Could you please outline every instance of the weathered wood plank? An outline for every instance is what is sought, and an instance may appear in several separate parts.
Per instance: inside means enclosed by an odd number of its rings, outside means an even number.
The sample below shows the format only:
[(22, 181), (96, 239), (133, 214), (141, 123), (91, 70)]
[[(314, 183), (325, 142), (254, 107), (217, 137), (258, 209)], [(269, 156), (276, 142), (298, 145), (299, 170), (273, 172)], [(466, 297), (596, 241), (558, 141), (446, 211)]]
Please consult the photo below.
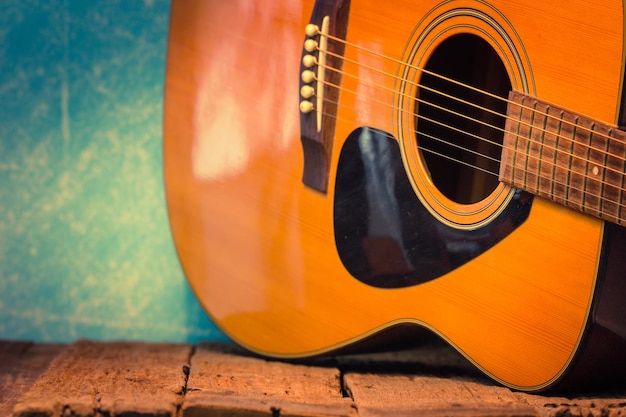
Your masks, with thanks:
[(604, 392), (586, 396), (579, 396), (563, 397), (556, 395), (551, 396), (533, 395), (522, 393), (515, 393), (520, 401), (531, 406), (536, 410), (539, 417), (611, 417), (626, 416), (626, 392), (612, 393)]
[(63, 349), (63, 345), (49, 344), (35, 344), (28, 342), (7, 342), (0, 342), (0, 417), (6, 417), (11, 415), (14, 406), (22, 395), (30, 389), (37, 379), (47, 368), (52, 361)]
[(495, 384), (479, 373), (460, 355), (445, 345), (429, 344), (410, 350), (346, 356), (308, 361), (308, 366), (260, 359), (244, 352), (233, 345), (205, 344), (195, 348), (185, 345), (130, 343), (99, 343), (82, 341), (69, 346), (0, 341), (0, 417), (8, 417), (14, 403), (14, 417), (41, 416), (125, 416), (194, 417), (202, 415), (255, 416), (345, 416), (357, 417), (418, 415), (431, 416), (534, 416), (538, 417), (601, 416), (613, 417), (626, 415), (626, 391), (589, 393), (585, 396), (534, 395), (516, 392)]
[(351, 399), (342, 396), (340, 371), (334, 367), (306, 366), (265, 360), (249, 356), (238, 355), (218, 345), (200, 345), (192, 358), (186, 396), (183, 407), (183, 417), (216, 416), (352, 416), (356, 414)]
[(444, 378), (432, 376), (384, 375), (351, 373), (344, 376), (345, 387), (351, 394), (358, 409), (359, 416), (364, 417), (387, 416), (404, 416), (418, 413), (422, 416), (436, 417), (441, 416), (537, 416), (533, 407), (523, 403), (507, 388), (463, 378)]
[(86, 341), (81, 341), (67, 347), (52, 363), (46, 372), (18, 402), (14, 409), (14, 417), (48, 416), (53, 417), (68, 415), (79, 416), (108, 415), (117, 416), (148, 416), (171, 417), (175, 416), (183, 401), (188, 365), (192, 347), (187, 345), (128, 343), (124, 342), (106, 343), (97, 343)]

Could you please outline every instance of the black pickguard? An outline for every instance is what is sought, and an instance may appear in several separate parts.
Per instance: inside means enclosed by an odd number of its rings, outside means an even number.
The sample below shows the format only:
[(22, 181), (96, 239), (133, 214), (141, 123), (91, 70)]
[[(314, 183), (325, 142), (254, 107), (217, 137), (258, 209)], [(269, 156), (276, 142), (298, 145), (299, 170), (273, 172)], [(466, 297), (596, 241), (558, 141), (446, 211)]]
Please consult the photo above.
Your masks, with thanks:
[(432, 216), (415, 194), (405, 171), (397, 142), (384, 132), (369, 128), (359, 128), (348, 137), (343, 146), (338, 163), (334, 203), (334, 220), (335, 240), (339, 255), (346, 269), (357, 279), (369, 285), (382, 288), (398, 288), (417, 285), (442, 276), (477, 257), (506, 237), (528, 218), (532, 201), (532, 195), (518, 191), (499, 216), (484, 226), (471, 230), (456, 228), (443, 223)]

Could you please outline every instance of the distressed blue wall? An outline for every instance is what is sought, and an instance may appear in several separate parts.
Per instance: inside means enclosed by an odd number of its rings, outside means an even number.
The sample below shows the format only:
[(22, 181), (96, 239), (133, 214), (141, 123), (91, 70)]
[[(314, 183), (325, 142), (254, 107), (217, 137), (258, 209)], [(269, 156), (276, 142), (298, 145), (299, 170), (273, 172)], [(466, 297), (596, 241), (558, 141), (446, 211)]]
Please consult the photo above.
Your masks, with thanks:
[(188, 287), (179, 264), (169, 230), (163, 184), (162, 161), (162, 122), (164, 74), (170, 1), (156, 0), (0, 0), (0, 338), (67, 342), (78, 338), (186, 341), (225, 339), (203, 312)]

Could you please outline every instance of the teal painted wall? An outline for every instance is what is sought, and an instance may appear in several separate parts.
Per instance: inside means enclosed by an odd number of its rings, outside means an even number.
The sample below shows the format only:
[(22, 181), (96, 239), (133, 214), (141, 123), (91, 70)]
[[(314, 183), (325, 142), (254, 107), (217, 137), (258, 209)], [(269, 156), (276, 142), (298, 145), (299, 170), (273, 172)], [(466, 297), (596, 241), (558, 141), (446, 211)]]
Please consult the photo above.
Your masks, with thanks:
[(186, 283), (173, 246), (166, 212), (162, 166), (162, 116), (169, 5), (168, 0), (0, 0), (0, 338), (66, 342), (81, 338), (101, 340), (122, 339), (156, 341), (191, 341), (225, 339), (203, 312)]

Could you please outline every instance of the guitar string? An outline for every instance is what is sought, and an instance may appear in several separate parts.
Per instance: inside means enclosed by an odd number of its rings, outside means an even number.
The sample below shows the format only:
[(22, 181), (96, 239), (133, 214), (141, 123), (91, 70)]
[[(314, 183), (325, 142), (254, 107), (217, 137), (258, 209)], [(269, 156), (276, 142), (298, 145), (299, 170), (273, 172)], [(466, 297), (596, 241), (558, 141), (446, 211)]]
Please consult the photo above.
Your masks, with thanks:
[[(522, 119), (518, 119), (496, 111), (442, 92), (430, 87), (411, 81), (405, 81), (413, 86), (431, 91), (442, 96), (472, 107), (478, 110), (485, 111), (503, 118), (512, 120), (531, 129), (545, 134), (553, 135), (558, 138), (586, 148), (590, 151), (594, 151), (625, 161), (626, 159), (607, 150), (584, 144), (567, 137), (529, 123)], [(593, 129), (535, 109), (531, 107), (504, 98), (462, 83), (456, 82), (457, 84), (513, 105), (532, 112), (533, 116), (538, 114), (549, 119), (555, 120), (562, 124), (568, 124), (578, 130), (586, 131), (593, 135), (620, 143), (619, 139)], [(402, 92), (398, 92), (392, 88), (383, 85), (361, 80), (358, 76), (342, 71), (325, 64), (324, 68), (355, 79), (374, 87), (389, 91), (402, 97), (412, 99), (434, 107), (470, 121), (504, 132), (504, 129), (455, 111), (428, 102), (422, 99), (412, 97)], [(400, 78), (371, 67), (359, 64), (353, 60), (343, 59), (356, 64), (371, 69), (396, 80), (401, 80)], [(325, 81), (326, 85), (342, 90), (346, 89)], [(559, 151), (559, 149), (542, 143), (543, 148)], [(572, 153), (570, 156), (586, 162), (585, 158)], [(386, 102), (385, 105), (401, 112), (396, 106)], [(609, 167), (604, 167), (620, 174), (624, 172)], [(419, 114), (408, 114), (421, 117)], [(446, 77), (440, 76), (439, 77), (447, 80)], [(533, 141), (531, 136), (528, 140)], [(533, 142), (540, 143), (540, 141)]]
[[(415, 101), (419, 102), (426, 105), (446, 112), (452, 115), (474, 122), (501, 132), (506, 133), (505, 129), (495, 125), (490, 124), (482, 120), (473, 118), (467, 115), (439, 105), (430, 102), (416, 97)], [(417, 116), (421, 118), (440, 125), (440, 126), (455, 130), (466, 135), (471, 136), (483, 141), (499, 147), (503, 147), (503, 145), (488, 139), (454, 127), (446, 124), (442, 122), (427, 118), (420, 114), (416, 114), (407, 110), (402, 110), (410, 116)], [(340, 91), (346, 91), (358, 97), (363, 95), (354, 91), (327, 81), (325, 81), (324, 84)], [(374, 99), (369, 99), (394, 110), (400, 110), (389, 103)], [(490, 111), (495, 114), (505, 119), (504, 115), (495, 111)], [(472, 106), (478, 109), (482, 109), (484, 108), (478, 105), (474, 105)], [(345, 75), (353, 76), (350, 73)], [(381, 86), (381, 88), (389, 88), (387, 87)]]
[[(619, 139), (610, 136), (597, 131), (593, 130), (593, 124), (591, 129), (581, 125), (574, 123), (562, 118), (557, 118), (547, 113), (543, 113), (534, 108), (529, 107), (517, 102), (512, 102), (499, 96), (493, 94), (459, 82), (429, 71), (415, 67), (413, 67), (426, 73), (430, 73), (434, 76), (444, 79), (448, 81), (479, 92), (503, 101), (517, 105), (518, 107), (528, 109), (534, 114), (543, 114), (547, 119), (549, 118), (557, 120), (561, 124), (568, 123), (580, 130), (586, 130), (592, 134), (590, 135), (602, 136), (608, 139), (612, 139), (616, 142), (619, 142)], [(544, 137), (546, 133), (556, 136), (559, 140), (572, 142), (572, 147), (576, 144), (601, 153), (606, 154), (605, 159), (610, 156), (621, 159), (618, 155), (611, 153), (610, 149), (606, 150), (595, 148), (592, 146), (575, 142), (573, 138), (571, 139), (547, 130), (525, 122), (526, 121), (519, 119), (521, 120), (514, 120), (519, 124), (526, 124), (531, 129), (542, 132)], [(363, 48), (357, 45), (349, 44), (355, 47), (378, 56), (395, 61), (396, 62), (400, 63), (402, 62), (375, 52)], [(509, 117), (482, 107), (476, 106), (474, 103), (468, 102), (463, 103), (497, 114), (501, 117)], [(620, 175), (624, 174), (620, 171), (608, 166), (603, 166), (605, 170), (613, 171)], [(387, 76), (399, 79), (399, 77), (393, 76), (375, 68), (369, 67), (371, 69)], [(457, 116), (463, 117), (469, 120), (472, 120), (476, 122), (486, 124), (482, 121), (470, 118), (465, 115), (457, 113)], [(571, 158), (576, 158), (588, 163), (588, 160), (575, 154), (567, 155)], [(560, 152), (558, 148), (542, 144), (543, 148), (550, 148), (556, 152)], [(584, 178), (591, 178), (595, 181), (597, 181), (595, 173), (593, 177), (585, 174)], [(530, 143), (534, 142), (537, 143), (541, 143), (533, 140), (532, 135), (528, 139)], [(602, 180), (601, 183), (611, 186), (615, 186)], [(460, 101), (458, 98), (449, 95), (447, 97)], [(342, 72), (332, 67), (328, 67), (329, 69), (340, 72)], [(441, 94), (438, 90), (431, 89), (431, 91)], [(501, 128), (485, 124), (488, 126), (502, 130)], [(342, 40), (333, 37), (336, 41), (343, 42)], [(336, 56), (345, 60), (346, 59), (335, 54), (332, 55)], [(450, 112), (449, 108), (442, 110)], [(355, 61), (356, 65), (363, 65)], [(411, 84), (419, 86), (416, 82)], [(387, 88), (383, 86), (377, 86), (380, 88)], [(347, 74), (345, 75), (353, 76), (355, 75)], [(531, 157), (538, 158), (531, 155)], [(375, 84), (369, 83), (375, 86)], [(336, 86), (334, 87), (342, 89)], [(526, 155), (527, 159), (528, 155)]]
[[(474, 91), (504, 102), (507, 104), (514, 104), (524, 109), (543, 116), (556, 119), (555, 116), (539, 111), (532, 107), (526, 106), (490, 92), (453, 79), (417, 66), (408, 64), (396, 58), (390, 57), (376, 51), (370, 50), (358, 45), (328, 34), (321, 33), (317, 27), (317, 34), (321, 36), (325, 36), (329, 39), (372, 55), (406, 67), (412, 70), (433, 76), (440, 79)], [(417, 87), (423, 87), (416, 83), (405, 80), (398, 76), (390, 74), (378, 69), (355, 61), (327, 50), (326, 54), (345, 61), (353, 63), (358, 66), (378, 72), (383, 75), (390, 77), (398, 81), (405, 81)], [(619, 139), (577, 124), (577, 123), (562, 119), (557, 119), (566, 123), (573, 127), (583, 129), (590, 133), (609, 139), (613, 139), (619, 142)], [(318, 45), (316, 45), (316, 50), (320, 51)], [(606, 151), (598, 149), (593, 149), (602, 152)], [(448, 97), (455, 99), (453, 95)]]
[[(566, 171), (569, 174), (574, 174), (582, 176), (586, 180), (591, 180), (603, 185), (618, 188), (617, 186), (597, 177), (600, 173), (596, 175), (591, 175), (579, 172), (570, 166), (563, 166), (558, 164), (558, 160), (554, 162), (548, 162), (533, 154), (518, 152), (519, 155), (527, 158), (532, 158), (544, 165), (549, 163), (555, 168)], [(418, 116), (423, 119), (441, 126), (475, 138), (495, 146), (503, 148), (503, 145), (480, 136), (429, 118)], [(453, 143), (451, 143), (443, 139), (428, 135), (429, 138), (437, 141), (446, 145), (455, 147), (484, 158), (499, 162), (499, 160)], [(469, 164), (463, 161), (452, 158), (421, 146), (419, 148), (429, 152), (468, 166), (485, 171), (480, 167)], [(584, 162), (588, 160), (565, 152), (558, 148), (541, 145), (546, 149), (552, 150), (556, 153), (561, 152), (572, 158), (576, 158)], [(358, 96), (363, 96), (352, 90), (340, 87), (335, 84), (329, 82), (325, 82), (326, 85), (352, 94)], [(586, 192), (564, 183), (559, 183), (549, 177), (543, 177), (539, 175), (537, 179), (548, 179), (554, 182), (558, 185), (562, 185), (579, 192)], [(372, 100), (384, 106), (390, 107), (390, 104), (383, 101), (369, 98)], [(605, 166), (604, 169), (623, 175), (620, 171)], [(505, 130), (496, 126), (485, 124), (488, 126), (505, 133)], [(601, 197), (587, 192), (587, 195), (593, 197)], [(540, 144), (540, 142), (529, 139), (529, 142)], [(489, 172), (491, 175), (498, 176), (497, 173)], [(447, 111), (451, 110), (440, 107), (441, 110)], [(426, 135), (418, 130), (416, 133)], [(465, 116), (460, 113), (455, 113), (459, 116)], [(518, 137), (527, 137), (522, 135), (515, 135)], [(336, 102), (333, 102), (334, 105), (340, 105)], [(332, 102), (328, 99), (324, 100), (328, 102)], [(393, 140), (398, 140), (392, 136)], [(558, 136), (555, 133), (549, 133)]]
[[(561, 124), (570, 124), (576, 129), (589, 131), (591, 135), (602, 136), (608, 139), (612, 139), (616, 142), (619, 142), (619, 139), (610, 136), (601, 132), (596, 131), (593, 129), (595, 124), (592, 120), (591, 128), (577, 124), (578, 117), (575, 122), (571, 122), (562, 117), (563, 113), (562, 111), (560, 119), (548, 113), (542, 113), (546, 118), (546, 122), (548, 118), (557, 120)], [(514, 102), (493, 94), (462, 83), (460, 83), (454, 80), (446, 79), (449, 81), (470, 89), (472, 89), (486, 95), (491, 96), (499, 100), (502, 100), (508, 103), (512, 103), (523, 109), (530, 110), (534, 118), (534, 114), (541, 114), (542, 112), (535, 108), (526, 106), (522, 103)], [(535, 125), (529, 124), (520, 118), (519, 120), (514, 120), (519, 124), (527, 124), (531, 130), (532, 129), (542, 131), (549, 134), (554, 135), (559, 138), (571, 142), (571, 147), (577, 144), (575, 141), (575, 136), (571, 139), (555, 133), (539, 128)], [(596, 175), (595, 173), (593, 177), (586, 174), (577, 172), (573, 169), (568, 168), (564, 168), (565, 170), (580, 176), (585, 180), (590, 179), (604, 185), (608, 185), (609, 187), (613, 187), (620, 190), (620, 196), (623, 190), (621, 188), (602, 180), (595, 179)], [(593, 197), (601, 198), (603, 196), (595, 196), (591, 193), (580, 190), (576, 190), (574, 186), (562, 184), (569, 192), (575, 190), (583, 193), (582, 198)], [(610, 155), (619, 159), (620, 157), (611, 153), (607, 143), (608, 150), (594, 149), (597, 151), (606, 154), (605, 161)], [(353, 46), (365, 51), (382, 57), (386, 59), (392, 59), (384, 56), (384, 55), (369, 51), (356, 45)], [(622, 172), (607, 166), (602, 168), (606, 169), (603, 173), (603, 177), (606, 178), (606, 170), (612, 170), (622, 175)], [(587, 159), (586, 159), (573, 154), (568, 156), (571, 158), (577, 158), (588, 163)], [(541, 179), (541, 171), (539, 168), (539, 175), (537, 175), (537, 188), (539, 192), (539, 183)], [(588, 153), (592, 150), (594, 150), (593, 146), (578, 143), (579, 146), (583, 146), (589, 148)], [(393, 75), (387, 74), (374, 68), (375, 70), (385, 75), (385, 76), (394, 77)], [(556, 168), (558, 168), (558, 162), (555, 157), (555, 163), (551, 164)], [(531, 136), (526, 138), (531, 144), (533, 141), (533, 137)], [(439, 153), (439, 157), (445, 157), (449, 159), (455, 159)], [(412, 67), (425, 73), (429, 71), (426, 70), (417, 68), (418, 67)], [(434, 73), (430, 73), (440, 78), (446, 78)], [(529, 155), (532, 158), (538, 159), (541, 164), (541, 160), (533, 155)], [(470, 165), (462, 161), (458, 160), (455, 162)], [(421, 148), (428, 152), (433, 152), (430, 150), (423, 147)], [(554, 152), (559, 152), (559, 149), (553, 147)], [(504, 116), (496, 112), (501, 117), (508, 118), (508, 115)], [(482, 168), (476, 166), (473, 168), (482, 170)], [(548, 179), (554, 183), (557, 183), (549, 177)], [(615, 201), (615, 204), (619, 204), (621, 207), (621, 203)], [(474, 120), (475, 122), (482, 123), (482, 121)], [(335, 38), (337, 41), (342, 42), (342, 40)], [(468, 104), (475, 106), (473, 102)], [(520, 135), (517, 135), (518, 138), (524, 136)], [(450, 146), (449, 142), (443, 141), (446, 143)], [(468, 152), (473, 152), (470, 150), (465, 150)], [(337, 69), (331, 68), (333, 70), (338, 71)], [(448, 109), (443, 109), (444, 111), (448, 111)], [(316, 49), (320, 49), (316, 45)], [(545, 149), (547, 145), (543, 145)], [(399, 79), (399, 76), (394, 78)], [(460, 116), (465, 118), (465, 115)], [(419, 86), (419, 84), (412, 84)], [(344, 59), (346, 58), (340, 57), (338, 57)], [(342, 88), (334, 86), (336, 88)], [(457, 98), (453, 97), (451, 98), (455, 99)], [(388, 105), (390, 104), (386, 103), (384, 104)], [(528, 160), (528, 155), (526, 155), (526, 156)], [(362, 64), (356, 63), (358, 65)], [(435, 91), (437, 93), (441, 92)], [(398, 62), (400, 61), (394, 60)], [(490, 126), (495, 128), (494, 126)]]
[[(405, 110), (399, 110), (394, 106), (389, 103), (370, 98), (370, 100), (399, 111), (407, 112), (412, 115), (445, 128), (456, 131), (479, 140), (504, 149), (505, 145), (493, 141), (486, 138), (430, 118)], [(416, 101), (470, 121), (481, 124), (492, 129), (507, 134), (506, 129), (489, 123), (482, 120), (473, 118), (464, 114), (436, 104), (417, 98)], [(557, 146), (551, 146), (534, 139), (532, 135), (529, 136), (508, 132), (518, 138), (525, 138), (531, 143), (537, 144), (542, 147), (542, 151), (549, 150), (586, 163), (590, 163), (588, 159), (573, 153), (567, 152)], [(590, 150), (595, 150), (589, 146), (586, 146), (566, 137), (554, 132), (551, 132), (533, 125), (526, 123), (525, 125), (531, 130), (543, 132), (543, 137), (547, 134), (554, 136), (557, 140), (569, 142), (571, 146), (577, 145), (584, 146)], [(324, 84), (333, 88), (350, 93), (358, 97), (362, 95), (354, 91), (329, 82), (325, 80)], [(603, 169), (610, 171), (619, 175), (623, 175), (623, 172), (609, 166), (603, 166)], [(533, 158), (541, 161), (541, 158), (529, 153), (523, 153), (518, 151), (517, 153), (527, 158)], [(493, 111), (492, 113), (506, 119), (514, 120), (516, 123), (525, 124), (518, 120)], [(610, 156), (619, 159), (616, 155), (612, 154), (607, 151), (605, 159)], [(448, 145), (454, 145), (442, 139), (437, 140)], [(586, 176), (597, 181), (596, 174), (592, 176)], [(475, 107), (479, 109), (485, 109), (477, 104)], [(464, 149), (468, 152), (475, 153), (469, 149)], [(482, 156), (490, 159), (488, 155), (480, 155)], [(603, 165), (597, 163), (598, 167)], [(382, 85), (381, 88), (387, 88)]]
[[(605, 160), (612, 157), (622, 162), (626, 160), (608, 150), (601, 150), (592, 146), (583, 144), (563, 135), (513, 117), (498, 112), (493, 110), (439, 91), (426, 86), (426, 89), (474, 108), (491, 113), (505, 120), (509, 119), (520, 125), (526, 126), (529, 130), (529, 135), (515, 134), (515, 138), (526, 138), (530, 144), (537, 144), (542, 147), (542, 151), (549, 150), (583, 162), (589, 164), (589, 159), (564, 150), (558, 147), (557, 142), (568, 142), (571, 147), (578, 145), (587, 149), (587, 153), (594, 151), (604, 154)], [(506, 148), (503, 144), (497, 143), (485, 138), (433, 119), (428, 118), (420, 114), (416, 114), (406, 109), (399, 109), (394, 105), (378, 100), (374, 100), (380, 104), (430, 122), (499, 147)], [(467, 120), (506, 134), (506, 129), (472, 117), (462, 113), (419, 98), (409, 97), (418, 102)], [(553, 135), (556, 139), (553, 146), (534, 138), (531, 132), (540, 132), (545, 139), (546, 135)], [(325, 80), (324, 84), (339, 90), (349, 92), (358, 97), (361, 94), (332, 83)], [(624, 172), (599, 162), (597, 166), (619, 175), (624, 175)], [(395, 93), (394, 89), (378, 84), (360, 80), (374, 87), (388, 90)], [(517, 151), (517, 154), (542, 161), (538, 156)], [(597, 181), (597, 174), (585, 176), (591, 178)], [(357, 79), (353, 74), (343, 72), (344, 75)], [(561, 122), (565, 120), (552, 116), (552, 119)], [(601, 132), (590, 130), (599, 137)], [(602, 184), (614, 185), (601, 180)], [(440, 139), (439, 141), (450, 145), (450, 143)], [(415, 83), (420, 89), (425, 87)], [(334, 67), (326, 68), (337, 71)], [(473, 152), (467, 148), (466, 152)], [(408, 97), (403, 93), (399, 93), (403, 96)], [(486, 154), (481, 156), (489, 158)], [(515, 103), (520, 107), (524, 106)], [(583, 127), (578, 125), (574, 126)]]
[[(450, 113), (484, 125), (504, 132), (504, 129), (490, 124), (478, 119), (474, 119), (466, 115), (421, 100), (425, 104), (433, 106)], [(498, 112), (475, 104), (441, 92), (431, 88), (420, 86), (429, 89), (434, 92), (455, 100), (459, 101), (467, 105), (473, 106), (481, 110), (492, 113), (504, 118), (508, 117)], [(560, 139), (569, 141), (573, 144), (577, 144), (574, 140), (538, 127), (520, 120), (514, 119), (517, 123), (525, 124), (531, 129), (537, 130), (557, 137)], [(481, 90), (474, 87), (456, 82), (459, 84), (467, 88), (473, 89), (480, 92), (501, 100), (506, 100), (501, 97)], [(620, 158), (606, 150), (595, 149), (589, 145), (585, 145), (578, 143), (579, 146), (583, 146), (591, 150), (595, 150), (616, 158)], [(348, 91), (358, 96), (359, 94), (353, 91), (348, 90), (326, 81), (325, 84), (338, 89)], [(542, 144), (544, 149), (550, 149), (556, 152), (564, 152), (556, 147), (551, 147), (548, 145)], [(371, 85), (378, 88), (383, 88), (395, 93), (395, 90), (385, 86), (369, 83)], [(623, 175), (623, 173), (611, 167), (605, 166), (604, 169)], [(570, 157), (579, 159), (584, 162), (588, 162), (586, 159), (575, 154), (571, 154)], [(608, 137), (600, 132), (590, 129), (586, 129), (599, 136), (601, 135)], [(375, 68), (371, 68), (387, 76), (398, 78)], [(440, 122), (432, 121), (450, 129), (457, 129), (453, 127), (445, 125)], [(520, 107), (525, 107), (521, 103), (513, 102), (507, 100), (507, 102), (512, 103)], [(341, 72), (340, 70), (326, 65), (326, 68), (334, 71)], [(588, 178), (591, 178), (595, 181), (601, 181), (596, 178), (596, 175), (592, 176), (584, 175)], [(482, 140), (486, 140), (488, 139), (478, 137), (468, 132), (462, 132), (464, 133), (478, 138)], [(342, 74), (355, 78), (359, 78), (352, 74), (346, 73)], [(541, 113), (534, 109), (526, 106), (526, 108), (536, 113)], [(615, 185), (606, 182), (602, 180), (601, 183), (615, 187)], [(533, 140), (532, 136), (527, 138), (530, 142), (541, 143)], [(555, 117), (546, 113), (542, 113), (548, 117), (555, 119)], [(532, 155), (525, 155), (526, 157), (530, 156), (531, 158), (540, 159)], [(585, 129), (585, 126), (575, 125), (578, 128)], [(501, 147), (504, 146), (503, 145), (492, 142), (491, 143)], [(561, 119), (556, 119), (562, 122), (568, 122), (567, 120)], [(381, 103), (387, 106), (392, 106), (388, 103)], [(466, 151), (473, 152), (467, 148)], [(443, 141), (445, 143), (449, 144), (449, 142)], [(484, 155), (482, 155), (487, 158), (489, 156)], [(379, 55), (373, 51), (372, 53)], [(453, 79), (451, 82), (455, 82)], [(520, 134), (518, 137), (522, 137)]]
[[(541, 179), (550, 181), (553, 185), (550, 187), (553, 189), (560, 186), (567, 190), (570, 195), (572, 191), (581, 193), (581, 198), (587, 199), (592, 198), (596, 198), (602, 201), (602, 208), (596, 210), (599, 214), (606, 214), (606, 203), (611, 204), (616, 206), (618, 212), (622, 212), (626, 208), (626, 204), (622, 203), (620, 199), (612, 199), (607, 196), (582, 189), (573, 185), (559, 181), (553, 176), (544, 176), (542, 170), (539, 170), (539, 174), (530, 174), (537, 177), (537, 184), (539, 184)], [(481, 171), (489, 175), (499, 178), (499, 173), (494, 172), (484, 168), (433, 150), (419, 145), (419, 149), (426, 152), (465, 166)], [(564, 166), (560, 165), (556, 162), (545, 162), (541, 165), (547, 165), (553, 171), (557, 169), (566, 171), (569, 175), (574, 174), (578, 175), (585, 179), (590, 179), (586, 175)], [(619, 195), (623, 196), (622, 188), (596, 179), (592, 179), (604, 187), (608, 186), (620, 190)], [(324, 116), (347, 122), (353, 121), (327, 113), (323, 113)], [(389, 139), (398, 142), (397, 138), (387, 132), (378, 130), (382, 133)], [(450, 145), (452, 145), (443, 139), (428, 135), (432, 139)], [(326, 98), (325, 101), (338, 105), (338, 102), (334, 102)], [(538, 187), (535, 195), (540, 192)], [(617, 215), (612, 217), (620, 218), (621, 216)], [(488, 157), (485, 155), (479, 155), (483, 157)], [(564, 204), (571, 207), (571, 204)], [(589, 210), (582, 210), (588, 213)], [(424, 134), (417, 131), (418, 134)], [(584, 203), (580, 204), (585, 207)]]

